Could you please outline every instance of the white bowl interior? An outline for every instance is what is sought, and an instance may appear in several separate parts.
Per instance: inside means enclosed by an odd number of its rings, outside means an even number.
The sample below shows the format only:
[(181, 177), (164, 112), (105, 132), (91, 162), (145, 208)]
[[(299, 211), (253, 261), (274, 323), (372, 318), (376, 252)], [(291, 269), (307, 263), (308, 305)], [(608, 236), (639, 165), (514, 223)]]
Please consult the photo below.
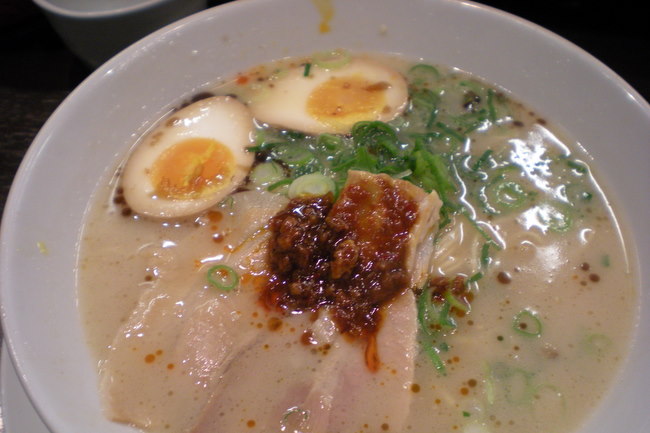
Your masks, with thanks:
[[(640, 224), (650, 213), (646, 189), (650, 182), (648, 138), (650, 134), (650, 106), (614, 73), (580, 49), (537, 26), (489, 8), (466, 2), (436, 0), (386, 1), (378, 8), (373, 0), (333, 0), (334, 13), (329, 34), (318, 32), (321, 16), (312, 2), (301, 0), (250, 0), (223, 5), (172, 24), (127, 49), (94, 72), (59, 108), (37, 136), (18, 173), (3, 218), (0, 275), (4, 329), (17, 370), (39, 413), (55, 433), (101, 433), (134, 431), (103, 419), (96, 387), (96, 371), (84, 342), (77, 306), (74, 269), (80, 229), (88, 201), (95, 188), (143, 130), (183, 96), (187, 96), (202, 85), (254, 65), (282, 57), (337, 47), (353, 50), (395, 53), (461, 68), (504, 87), (569, 132), (594, 159), (595, 170), (613, 200), (628, 235), (637, 245), (629, 245), (639, 258), (640, 288), (648, 284), (650, 268), (650, 235)], [(646, 390), (650, 388), (650, 347), (639, 342), (650, 341), (650, 295), (643, 291), (640, 295), (640, 320), (630, 358), (615, 386), (581, 431), (595, 433), (622, 431), (637, 433), (650, 431), (650, 415), (647, 410)]]

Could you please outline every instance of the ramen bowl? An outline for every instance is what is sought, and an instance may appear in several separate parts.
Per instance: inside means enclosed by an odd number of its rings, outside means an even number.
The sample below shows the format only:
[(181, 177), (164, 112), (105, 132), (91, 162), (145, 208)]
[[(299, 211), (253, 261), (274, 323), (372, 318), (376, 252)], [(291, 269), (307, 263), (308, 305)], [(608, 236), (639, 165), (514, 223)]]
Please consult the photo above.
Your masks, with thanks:
[[(650, 183), (648, 138), (650, 134), (650, 108), (640, 95), (613, 72), (579, 48), (540, 27), (513, 16), (470, 2), (424, 0), (383, 2), (379, 8), (373, 0), (308, 2), (303, 0), (250, 0), (223, 5), (183, 19), (146, 37), (103, 64), (62, 103), (37, 135), (17, 174), (3, 215), (0, 278), (3, 326), (11, 358), (33, 405), (54, 433), (131, 433), (135, 429), (105, 419), (98, 392), (96, 367), (86, 344), (77, 304), (76, 281), (77, 255), (84, 216), (94, 189), (112, 172), (139, 135), (184, 97), (191, 95), (207, 84), (264, 62), (341, 47), (356, 52), (379, 52), (429, 60), (464, 70), (506, 89), (564, 129), (584, 148), (600, 181), (608, 193), (627, 239), (631, 265), (639, 271), (639, 288), (644, 288), (650, 278), (650, 236), (644, 226), (650, 211), (646, 188)], [(610, 391), (587, 419), (579, 432), (608, 433), (619, 431), (638, 433), (649, 431), (650, 421), (646, 398), (650, 383), (648, 369), (650, 330), (650, 294), (639, 289), (637, 321), (628, 358)]]

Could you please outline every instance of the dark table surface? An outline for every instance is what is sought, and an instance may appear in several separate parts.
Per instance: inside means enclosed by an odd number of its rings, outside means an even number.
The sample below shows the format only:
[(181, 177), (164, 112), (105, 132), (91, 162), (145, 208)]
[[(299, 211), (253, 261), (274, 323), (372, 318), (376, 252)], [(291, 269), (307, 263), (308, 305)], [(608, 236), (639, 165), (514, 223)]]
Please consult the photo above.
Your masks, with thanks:
[[(1, 0), (0, 5), (0, 213), (3, 208), (13, 178), (23, 156), (38, 130), (64, 98), (92, 71), (66, 49), (39, 9), (30, 0)], [(649, 100), (650, 96), (650, 51), (648, 47), (648, 24), (644, 22), (645, 14), (639, 2), (621, 1), (614, 8), (611, 3), (576, 0), (532, 1), (487, 1), (483, 3), (508, 11), (541, 25), (575, 43), (609, 66)], [(210, 6), (221, 2), (209, 1)]]

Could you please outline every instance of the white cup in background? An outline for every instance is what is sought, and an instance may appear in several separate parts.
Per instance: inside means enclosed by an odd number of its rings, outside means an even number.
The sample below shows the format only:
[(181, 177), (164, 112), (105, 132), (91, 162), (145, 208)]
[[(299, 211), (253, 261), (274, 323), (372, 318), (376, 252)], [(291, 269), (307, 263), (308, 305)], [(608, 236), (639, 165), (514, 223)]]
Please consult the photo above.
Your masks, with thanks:
[(132, 43), (161, 27), (205, 8), (207, 0), (33, 0), (42, 9), (52, 25), (71, 51), (92, 67), (96, 67)]

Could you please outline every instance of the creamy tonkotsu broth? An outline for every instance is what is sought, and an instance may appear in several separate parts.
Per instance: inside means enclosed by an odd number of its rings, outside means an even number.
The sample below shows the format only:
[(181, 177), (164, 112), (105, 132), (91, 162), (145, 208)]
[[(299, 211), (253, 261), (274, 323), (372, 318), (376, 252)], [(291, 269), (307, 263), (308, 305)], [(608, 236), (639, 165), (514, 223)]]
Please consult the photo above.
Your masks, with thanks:
[[(179, 125), (192, 126), (203, 114), (224, 111), (227, 126), (199, 126), (200, 133), (178, 133), (178, 141), (194, 140), (188, 156), (141, 156), (143, 167), (128, 161), (98, 190), (87, 217), (79, 255), (78, 293), (89, 345), (98, 362), (100, 392), (110, 419), (153, 432), (494, 432), (571, 432), (597, 406), (625, 359), (636, 314), (636, 278), (612, 212), (580, 149), (540, 115), (502, 90), (457, 70), (394, 58), (359, 56), (340, 51), (259, 66), (216, 84), (178, 104), (186, 107), (167, 116), (135, 148), (159, 147)], [(215, 137), (211, 130), (228, 128), (228, 108), (238, 112), (232, 134)], [(139, 187), (152, 199), (143, 207), (129, 201)], [(210, 114), (208, 124), (215, 125), (225, 118)], [(249, 155), (237, 154), (243, 145)]]

